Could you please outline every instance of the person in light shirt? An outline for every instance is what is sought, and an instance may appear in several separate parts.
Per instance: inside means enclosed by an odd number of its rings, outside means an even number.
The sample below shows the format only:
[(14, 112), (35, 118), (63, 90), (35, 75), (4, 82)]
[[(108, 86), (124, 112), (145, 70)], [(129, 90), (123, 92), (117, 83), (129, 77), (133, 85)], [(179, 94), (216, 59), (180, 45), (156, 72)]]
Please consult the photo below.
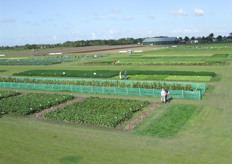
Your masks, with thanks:
[(162, 89), (161, 94), (161, 102), (164, 103), (166, 102), (165, 95), (166, 97), (166, 93), (164, 89)]

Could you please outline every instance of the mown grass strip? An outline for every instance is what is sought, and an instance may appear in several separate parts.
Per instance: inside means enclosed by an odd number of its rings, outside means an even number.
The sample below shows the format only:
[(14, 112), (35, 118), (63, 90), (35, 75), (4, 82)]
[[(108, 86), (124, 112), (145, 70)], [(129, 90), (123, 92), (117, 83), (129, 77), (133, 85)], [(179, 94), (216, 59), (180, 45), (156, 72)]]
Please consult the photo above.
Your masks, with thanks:
[(139, 126), (135, 128), (135, 133), (140, 135), (147, 136), (153, 136), (161, 138), (165, 138), (174, 137), (181, 129), (190, 118), (198, 109), (199, 107), (195, 105), (172, 105), (159, 117), (156, 119), (150, 122), (146, 127), (140, 128)]

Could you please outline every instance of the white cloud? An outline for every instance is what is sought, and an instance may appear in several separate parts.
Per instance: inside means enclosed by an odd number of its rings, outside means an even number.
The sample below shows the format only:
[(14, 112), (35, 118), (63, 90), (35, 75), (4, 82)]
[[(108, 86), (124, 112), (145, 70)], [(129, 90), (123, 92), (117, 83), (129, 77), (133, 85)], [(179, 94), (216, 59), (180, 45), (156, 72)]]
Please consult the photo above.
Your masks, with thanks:
[(133, 17), (129, 16), (126, 16), (125, 19), (127, 21), (129, 21), (133, 20)]
[(92, 31), (91, 36), (93, 40), (97, 39), (97, 36), (95, 32), (93, 32)]
[(97, 12), (93, 12), (93, 16), (96, 17), (100, 16), (99, 15)]
[(201, 9), (199, 9), (195, 8), (194, 10), (194, 14), (199, 16), (203, 16), (204, 15), (204, 11)]
[(154, 18), (155, 20), (155, 15), (149, 15), (148, 18), (153, 20)]
[(109, 34), (112, 35), (119, 33), (117, 32), (119, 31), (109, 30)]
[(180, 10), (170, 12), (170, 14), (175, 15), (180, 15), (187, 16), (188, 15), (187, 12), (186, 12), (182, 9), (178, 9)]
[(116, 8), (112, 11), (115, 13), (120, 13), (121, 11), (121, 9), (120, 8)]
[(109, 16), (108, 18), (111, 20), (118, 20), (118, 18), (114, 16)]
[(57, 36), (55, 35), (53, 35), (52, 38), (53, 41), (56, 41), (57, 40)]
[(27, 24), (31, 24), (31, 21), (27, 20), (23, 20), (22, 23)]
[(87, 18), (81, 18), (82, 23), (83, 22), (86, 22), (87, 20)]
[(13, 19), (0, 19), (0, 23), (14, 23), (17, 22)]
[(171, 31), (172, 34), (181, 35), (185, 35), (196, 34), (200, 32), (198, 29), (179, 29)]

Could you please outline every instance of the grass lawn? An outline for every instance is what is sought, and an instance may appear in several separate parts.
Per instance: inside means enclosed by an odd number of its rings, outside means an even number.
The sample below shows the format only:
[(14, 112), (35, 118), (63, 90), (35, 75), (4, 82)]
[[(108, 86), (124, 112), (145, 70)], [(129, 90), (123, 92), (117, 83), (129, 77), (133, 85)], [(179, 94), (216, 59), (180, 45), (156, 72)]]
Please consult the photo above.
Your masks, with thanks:
[[(137, 164), (152, 164), (156, 163), (161, 164), (216, 164), (220, 163), (225, 164), (231, 164), (232, 158), (232, 116), (231, 104), (232, 94), (231, 89), (232, 73), (232, 64), (220, 66), (146, 66), (142, 65), (114, 66), (94, 65), (86, 65), (82, 61), (46, 66), (0, 66), (0, 70), (7, 70), (4, 72), (0, 72), (0, 76), (8, 76), (18, 72), (30, 70), (59, 70), (63, 69), (68, 70), (120, 70), (150, 70), (203, 71), (214, 72), (222, 78), (218, 81), (206, 82), (213, 89), (205, 94), (204, 99), (200, 100), (191, 100), (175, 99), (168, 103), (153, 111), (151, 115), (147, 117), (143, 123), (130, 131), (124, 131), (73, 125), (56, 123), (48, 121), (39, 121), (29, 117), (15, 117), (4, 115), (0, 117), (0, 163), (7, 164), (26, 163), (52, 163), (76, 163), (84, 164), (107, 163), (126, 164), (130, 163)], [(150, 136), (136, 133), (142, 129), (151, 128), (152, 123), (163, 115), (169, 110), (177, 106), (182, 106), (184, 105), (189, 106), (194, 105), (201, 108), (197, 114), (193, 113), (189, 119), (184, 123), (176, 134), (167, 138), (162, 138), (156, 135)], [(214, 49), (194, 49), (195, 45), (182, 48), (166, 50), (155, 50), (156, 55), (192, 55), (196, 54), (201, 55), (210, 55), (220, 53), (227, 53), (232, 54), (232, 49), (222, 49), (223, 45), (216, 45), (212, 44), (207, 46), (218, 46)], [(99, 97), (106, 97), (130, 99), (143, 101), (147, 100), (155, 104), (160, 103), (160, 98), (99, 95)], [(89, 97), (93, 95), (89, 94), (83, 94), (75, 93), (75, 96), (82, 97)], [(62, 92), (62, 94), (70, 94), (67, 92)]]

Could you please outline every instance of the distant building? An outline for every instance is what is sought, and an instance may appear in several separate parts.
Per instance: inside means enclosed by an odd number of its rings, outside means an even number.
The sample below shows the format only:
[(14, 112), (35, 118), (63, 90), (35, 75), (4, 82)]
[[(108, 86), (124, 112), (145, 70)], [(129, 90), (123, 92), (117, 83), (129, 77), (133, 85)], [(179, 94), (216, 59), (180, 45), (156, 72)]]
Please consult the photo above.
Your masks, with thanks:
[(178, 44), (178, 40), (177, 37), (169, 37), (162, 36), (158, 37), (147, 38), (143, 41), (143, 45), (158, 45), (173, 44)]
[(193, 44), (198, 44), (199, 42), (199, 40), (198, 40), (194, 39), (196, 40), (191, 40), (190, 43)]

